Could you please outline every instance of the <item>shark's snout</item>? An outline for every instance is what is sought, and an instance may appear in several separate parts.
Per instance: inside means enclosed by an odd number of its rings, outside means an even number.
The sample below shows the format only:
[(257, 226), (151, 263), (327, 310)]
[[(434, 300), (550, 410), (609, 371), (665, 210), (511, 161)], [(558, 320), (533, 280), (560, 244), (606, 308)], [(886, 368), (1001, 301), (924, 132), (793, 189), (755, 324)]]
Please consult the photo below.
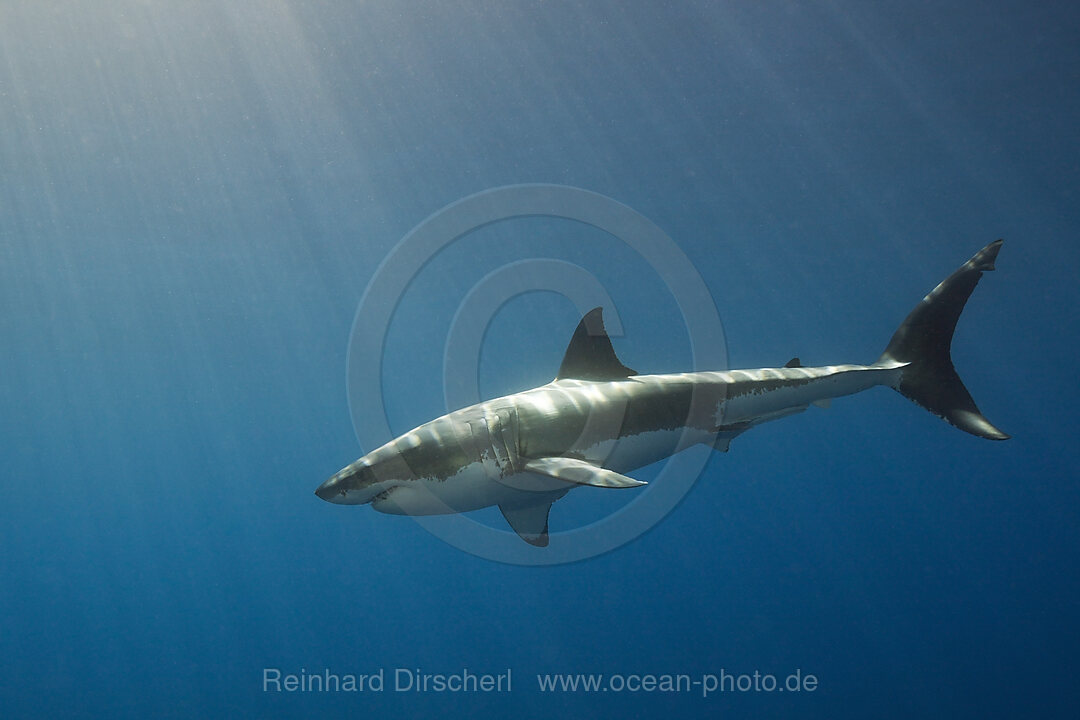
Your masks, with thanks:
[(365, 504), (371, 502), (374, 496), (384, 489), (377, 481), (369, 464), (365, 461), (361, 460), (343, 469), (331, 477), (316, 489), (315, 494), (320, 498), (330, 503), (348, 505)]
[(340, 503), (345, 496), (345, 490), (341, 477), (336, 475), (326, 481), (315, 490), (315, 494), (320, 498), (326, 501), (334, 503)]

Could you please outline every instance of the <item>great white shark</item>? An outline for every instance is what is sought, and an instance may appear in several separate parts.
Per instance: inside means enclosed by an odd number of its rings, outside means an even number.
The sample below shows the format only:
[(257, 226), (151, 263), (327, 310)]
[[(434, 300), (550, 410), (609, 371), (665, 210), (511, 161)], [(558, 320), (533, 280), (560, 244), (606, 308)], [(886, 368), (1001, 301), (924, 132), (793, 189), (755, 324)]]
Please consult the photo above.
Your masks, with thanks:
[(331, 477), (315, 491), (319, 498), (338, 504), (369, 504), (379, 512), (407, 515), (459, 513), (497, 505), (516, 534), (532, 545), (547, 546), (550, 506), (575, 487), (635, 488), (646, 484), (626, 474), (701, 442), (726, 452), (732, 439), (757, 425), (881, 385), (890, 387), (965, 432), (995, 441), (1009, 438), (982, 415), (954, 368), (950, 350), (956, 322), (983, 272), (992, 270), (1003, 240), (987, 245), (922, 299), (897, 329), (882, 355), (873, 364), (803, 367), (796, 357), (783, 367), (715, 372), (639, 375), (619, 361), (605, 331), (600, 307), (585, 314), (572, 337), (556, 378), (546, 385), (463, 408), (425, 423), (360, 458)]

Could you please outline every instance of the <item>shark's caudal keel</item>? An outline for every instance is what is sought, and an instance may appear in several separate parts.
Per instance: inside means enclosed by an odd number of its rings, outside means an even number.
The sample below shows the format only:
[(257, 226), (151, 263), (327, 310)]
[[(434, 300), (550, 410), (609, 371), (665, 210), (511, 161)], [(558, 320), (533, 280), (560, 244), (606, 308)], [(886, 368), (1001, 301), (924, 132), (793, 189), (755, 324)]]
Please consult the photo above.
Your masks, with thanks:
[(338, 504), (370, 504), (380, 512), (411, 515), (446, 514), (498, 506), (514, 530), (531, 545), (547, 546), (550, 506), (574, 487), (631, 488), (646, 484), (625, 474), (702, 442), (725, 452), (732, 438), (759, 424), (880, 385), (889, 386), (964, 431), (997, 441), (1008, 437), (982, 416), (951, 363), (950, 347), (955, 325), (967, 300), (984, 271), (992, 270), (1002, 241), (989, 244), (925, 297), (906, 318), (879, 359), (874, 364), (802, 367), (797, 358), (779, 368), (639, 376), (619, 361), (603, 328), (601, 308), (588, 312), (574, 333), (556, 379), (548, 385), (471, 406), (430, 421), (355, 461), (315, 490), (320, 498)]

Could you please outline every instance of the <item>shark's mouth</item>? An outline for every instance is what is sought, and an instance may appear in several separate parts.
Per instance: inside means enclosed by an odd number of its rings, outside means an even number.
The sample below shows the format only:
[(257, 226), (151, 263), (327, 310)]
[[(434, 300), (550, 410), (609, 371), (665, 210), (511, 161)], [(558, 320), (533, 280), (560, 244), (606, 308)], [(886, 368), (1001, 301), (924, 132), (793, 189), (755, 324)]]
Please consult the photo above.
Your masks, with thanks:
[(379, 503), (386, 501), (389, 497), (391, 493), (395, 488), (391, 487), (374, 495), (362, 504), (372, 504), (373, 506)]

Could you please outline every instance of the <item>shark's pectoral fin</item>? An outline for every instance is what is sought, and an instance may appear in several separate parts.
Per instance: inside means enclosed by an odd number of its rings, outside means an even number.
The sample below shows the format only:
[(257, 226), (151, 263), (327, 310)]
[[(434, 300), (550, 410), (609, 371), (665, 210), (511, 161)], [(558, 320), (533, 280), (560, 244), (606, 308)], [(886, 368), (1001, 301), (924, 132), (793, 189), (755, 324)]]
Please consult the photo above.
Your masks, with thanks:
[(545, 547), (549, 544), (548, 527), (548, 518), (553, 499), (529, 504), (515, 505), (499, 505), (499, 509), (510, 526), (523, 540), (532, 545), (539, 547)]
[(563, 457), (546, 457), (529, 461), (525, 466), (526, 470), (575, 484), (606, 488), (626, 488), (643, 486), (647, 483), (591, 464), (582, 460)]
[(568, 487), (565, 483), (607, 488), (621, 488), (642, 486), (646, 483), (590, 464), (578, 459), (559, 457), (546, 457), (528, 461), (524, 467), (525, 472), (557, 480), (562, 488), (556, 492), (532, 493), (540, 496), (534, 501), (516, 502), (500, 504), (499, 508), (508, 523), (523, 540), (535, 546), (544, 547), (548, 546), (548, 517), (552, 503), (567, 492)]

